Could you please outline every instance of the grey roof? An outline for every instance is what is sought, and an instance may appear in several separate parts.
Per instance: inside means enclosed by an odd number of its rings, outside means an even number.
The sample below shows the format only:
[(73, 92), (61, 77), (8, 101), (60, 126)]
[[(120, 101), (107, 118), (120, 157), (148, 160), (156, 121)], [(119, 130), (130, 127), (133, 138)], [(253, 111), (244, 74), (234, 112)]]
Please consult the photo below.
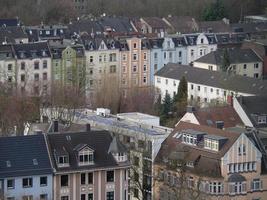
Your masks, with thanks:
[(112, 141), (109, 147), (108, 152), (111, 153), (122, 153), (127, 152), (126, 148), (122, 144), (117, 138), (118, 137), (114, 136)]
[(206, 135), (207, 133), (200, 131), (199, 131), (192, 129), (185, 129), (187, 130), (182, 130), (183, 133), (187, 133), (191, 135)]
[(205, 135), (204, 138), (207, 138), (217, 140), (223, 140), (228, 138), (224, 137), (221, 137), (223, 136), (208, 134), (210, 135)]
[(8, 45), (10, 44), (6, 45), (0, 45), (0, 60), (13, 59), (15, 59), (15, 55), (13, 50), (12, 45)]
[(170, 23), (173, 28), (175, 32), (182, 33), (189, 33), (196, 32), (197, 30), (197, 25), (194, 18), (191, 16), (170, 16), (165, 18), (165, 20), (166, 20)]
[(17, 26), (21, 23), (20, 22), (18, 19), (14, 18), (13, 19), (11, 18), (9, 19), (0, 19), (0, 24), (1, 28), (3, 26), (9, 27), (13, 26)]
[(158, 76), (173, 79), (180, 80), (184, 75), (188, 82), (197, 84), (201, 84), (214, 87), (226, 89), (235, 92), (240, 92), (250, 94), (258, 95), (267, 93), (267, 81), (238, 75), (228, 74), (223, 72), (213, 71), (203, 69), (189, 66), (185, 65), (181, 65), (172, 63), (169, 63), (157, 72), (154, 76)]
[[(58, 172), (65, 171), (69, 171), (87, 169), (105, 168), (109, 168), (122, 166), (128, 165), (128, 162), (124, 163), (117, 163), (112, 154), (108, 152), (111, 143), (113, 139), (109, 132), (105, 131), (92, 131), (88, 132), (84, 132), (62, 133), (58, 133), (48, 134), (48, 138), (50, 151), (53, 153), (52, 157), (52, 161), (55, 168)], [(94, 164), (86, 166), (79, 166), (77, 158), (77, 151), (74, 149), (81, 146), (88, 145), (94, 152)], [(56, 156), (58, 152), (62, 152), (63, 149), (64, 155), (66, 151), (69, 156), (69, 167), (59, 168), (57, 166), (57, 161), (56, 163), (57, 158)]]
[(243, 176), (237, 173), (233, 173), (235, 174), (231, 174), (228, 178), (228, 182), (241, 182), (246, 181), (246, 178)]
[[(262, 62), (262, 59), (251, 49), (247, 49), (233, 48), (231, 49), (225, 49), (226, 50), (228, 51), (229, 59), (230, 63), (232, 64), (245, 63), (249, 63)], [(215, 64), (220, 66), (224, 63), (223, 62), (224, 49), (220, 49), (215, 50), (217, 51), (213, 51), (208, 54), (194, 61), (197, 62), (211, 64)]]
[(237, 97), (237, 99), (239, 103), (240, 104), (247, 115), (248, 116), (255, 127), (265, 127), (267, 126), (266, 124), (258, 125), (256, 121), (254, 116), (257, 115), (267, 115), (267, 93), (265, 93), (264, 96), (251, 96), (247, 97), (243, 96), (241, 97)]
[(25, 59), (40, 58), (44, 58), (51, 57), (50, 50), (47, 42), (38, 42), (34, 43), (18, 44), (16, 44), (14, 46), (15, 53), (18, 59)]
[[(34, 135), (30, 136), (24, 136), (8, 137), (4, 137), (0, 138), (0, 178), (11, 177), (26, 176), (31, 175), (37, 175), (52, 174), (52, 170), (50, 162), (46, 145), (45, 139), (43, 135)], [(38, 165), (33, 165), (33, 159), (37, 159)], [(10, 163), (10, 167), (7, 167), (8, 162)]]
[(222, 20), (218, 21), (202, 21), (198, 22), (198, 31), (201, 32), (209, 32), (218, 33), (227, 32), (231, 32), (231, 28), (229, 24), (226, 23)]
[(134, 30), (130, 22), (130, 19), (126, 17), (103, 17), (98, 20), (98, 21), (101, 26), (105, 29), (107, 28), (111, 28), (113, 33), (114, 32), (125, 33), (134, 32)]
[(102, 36), (97, 36), (93, 37), (88, 35), (86, 36), (82, 36), (81, 39), (84, 46), (86, 50), (90, 51), (97, 50), (98, 50), (102, 41), (104, 42), (108, 50), (109, 49), (120, 49), (121, 47), (119, 40), (117, 40), (113, 38), (105, 38), (105, 37), (101, 35)]
[(13, 26), (11, 27), (1, 27), (0, 30), (0, 41), (1, 43), (5, 42), (10, 43), (15, 43), (15, 39), (28, 38), (26, 33), (25, 33), (21, 27)]

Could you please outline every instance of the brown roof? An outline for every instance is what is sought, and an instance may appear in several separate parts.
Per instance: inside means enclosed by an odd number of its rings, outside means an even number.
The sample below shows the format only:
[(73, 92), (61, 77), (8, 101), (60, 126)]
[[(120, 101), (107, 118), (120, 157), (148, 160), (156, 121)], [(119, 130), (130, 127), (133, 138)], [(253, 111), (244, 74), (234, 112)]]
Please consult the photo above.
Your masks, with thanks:
[(142, 18), (142, 19), (153, 28), (163, 28), (165, 29), (170, 28), (167, 23), (162, 20), (161, 18), (157, 17), (146, 17)]
[(194, 18), (190, 16), (170, 16), (165, 18), (165, 20), (169, 22), (173, 28), (174, 28), (175, 32), (185, 33), (189, 33), (196, 32), (197, 30), (197, 25)]
[[(240, 135), (240, 133), (226, 131), (219, 129), (206, 126), (193, 124), (186, 122), (180, 121), (174, 130), (162, 144), (161, 148), (155, 160), (155, 163), (161, 165), (166, 165), (166, 158), (173, 159), (173, 156), (179, 155), (174, 153), (180, 151), (186, 152), (185, 161), (186, 162), (190, 161), (195, 163), (194, 168), (186, 168), (194, 173), (201, 174), (212, 177), (221, 177), (220, 160), (225, 154), (229, 150)], [(218, 152), (210, 150), (204, 149), (201, 144), (194, 146), (182, 143), (181, 138), (174, 137), (175, 133), (190, 129), (206, 133), (208, 135), (218, 136), (222, 137), (227, 138), (227, 140)]]
[(199, 30), (201, 32), (209, 32), (218, 33), (231, 32), (231, 28), (230, 25), (221, 20), (219, 21), (202, 21), (198, 22)]
[[(224, 123), (224, 128), (234, 127), (238, 125), (243, 125), (243, 122), (235, 111), (233, 107), (229, 106), (221, 106), (223, 107), (218, 107), (204, 108), (194, 111), (194, 114), (198, 121), (199, 121), (200, 125), (204, 125), (214, 127), (216, 128), (216, 121), (223, 121)], [(212, 123), (212, 124), (209, 123), (213, 122)]]

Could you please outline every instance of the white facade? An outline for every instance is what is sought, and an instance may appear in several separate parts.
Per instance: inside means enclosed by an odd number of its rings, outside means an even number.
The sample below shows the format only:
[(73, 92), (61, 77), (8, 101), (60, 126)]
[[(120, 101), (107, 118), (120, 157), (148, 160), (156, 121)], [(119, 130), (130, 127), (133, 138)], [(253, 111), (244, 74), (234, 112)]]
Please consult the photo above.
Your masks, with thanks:
[[(215, 100), (221, 102), (227, 102), (227, 97), (230, 96), (240, 95), (245, 96), (254, 96), (253, 94), (249, 94), (236, 91), (232, 91), (224, 88), (220, 88), (212, 86), (201, 84), (193, 83), (189, 81), (188, 82), (188, 99), (191, 100), (196, 100), (201, 103), (209, 103), (213, 101), (211, 100)], [(157, 76), (155, 76), (155, 87), (159, 89), (160, 89), (161, 95), (164, 99), (166, 93), (170, 94), (171, 98), (176, 94), (178, 89), (179, 83), (181, 81), (173, 79)]]
[(11, 58), (10, 59), (2, 60), (0, 60), (0, 82), (5, 83), (3, 82), (14, 83), (15, 85), (16, 79), (16, 60)]

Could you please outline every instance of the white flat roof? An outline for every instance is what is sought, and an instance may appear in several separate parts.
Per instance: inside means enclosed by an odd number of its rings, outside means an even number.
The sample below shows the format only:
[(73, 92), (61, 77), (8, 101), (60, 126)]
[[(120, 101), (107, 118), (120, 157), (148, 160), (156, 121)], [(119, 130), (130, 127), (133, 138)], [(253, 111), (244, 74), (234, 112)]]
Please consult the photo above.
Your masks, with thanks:
[(157, 116), (155, 116), (147, 114), (136, 112), (131, 112), (127, 113), (120, 113), (116, 115), (119, 117), (124, 117), (137, 120), (141, 120), (154, 119), (159, 119), (159, 117)]

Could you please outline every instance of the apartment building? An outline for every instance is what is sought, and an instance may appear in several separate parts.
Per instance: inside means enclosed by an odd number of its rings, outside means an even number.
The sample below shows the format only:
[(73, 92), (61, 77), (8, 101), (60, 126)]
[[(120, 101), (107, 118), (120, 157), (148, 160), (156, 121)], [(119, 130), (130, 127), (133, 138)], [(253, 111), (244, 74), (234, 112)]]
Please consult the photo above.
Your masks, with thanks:
[(0, 189), (1, 199), (6, 199), (11, 200), (20, 199), (35, 200), (33, 199), (48, 200), (53, 199), (53, 172), (48, 152), (47, 150), (45, 137), (42, 135), (33, 135), (29, 136), (3, 137), (0, 138), (0, 157), (1, 161), (0, 168)]
[(12, 45), (1, 45), (0, 48), (0, 82), (4, 83), (6, 82), (12, 85), (15, 85), (16, 83), (16, 64), (16, 60)]
[(36, 42), (38, 43), (18, 44), (13, 45), (14, 51), (16, 58), (16, 74), (17, 86), (22, 94), (26, 93), (32, 95), (36, 96), (45, 94), (50, 91), (51, 83), (51, 74), (52, 70), (51, 59), (51, 54), (47, 42)]
[(257, 78), (262, 78), (263, 70), (263, 62), (261, 58), (251, 49), (230, 48), (232, 49), (219, 49), (208, 54), (198, 59), (193, 62), (193, 66), (196, 67), (210, 70), (219, 71), (223, 71), (222, 64), (223, 66), (224, 59), (228, 59), (229, 61), (229, 65), (227, 69), (226, 70), (227, 72), (244, 76), (252, 77)]
[(116, 40), (112, 38), (110, 39), (102, 37), (96, 37), (88, 36), (90, 37), (82, 36), (83, 43), (85, 47), (86, 65), (86, 70), (87, 78), (86, 76), (87, 86), (87, 96), (92, 96), (93, 92), (104, 87), (109, 87), (112, 80), (114, 89), (119, 87), (120, 73), (120, 43)]
[(173, 131), (163, 143), (156, 159), (154, 173), (155, 177), (155, 199), (177, 199), (181, 193), (184, 198), (191, 199), (197, 196), (202, 199), (236, 199), (240, 200), (245, 199), (265, 199), (266, 193), (267, 177), (265, 173), (266, 167), (261, 151), (257, 148), (257, 144), (252, 138), (244, 133), (238, 133), (226, 131), (219, 129), (206, 126), (198, 125), (185, 122), (180, 122)]
[(51, 133), (47, 135), (49, 150), (52, 161), (52, 165), (55, 170), (54, 171), (53, 184), (54, 182), (53, 193), (54, 199), (67, 200), (74, 200), (78, 199), (85, 200), (91, 200), (95, 199), (100, 200), (104, 199), (107, 200), (128, 200), (128, 170), (130, 166), (128, 160), (127, 152), (124, 146), (118, 141), (116, 137), (112, 137), (108, 131), (88, 131), (86, 132), (58, 133)]
[(121, 73), (120, 74), (121, 79), (120, 83), (120, 87), (124, 89), (124, 95), (127, 90), (128, 89), (136, 87), (146, 87), (150, 85), (150, 47), (149, 40), (136, 37), (131, 37), (133, 38), (121, 39), (120, 41), (121, 45), (120, 58)]
[(189, 66), (174, 64), (168, 64), (160, 70), (155, 74), (155, 85), (160, 91), (163, 98), (167, 92), (172, 98), (177, 92), (179, 82), (184, 75), (188, 83), (188, 100), (199, 103), (199, 104), (204, 106), (209, 103), (216, 102), (223, 102), (227, 103), (232, 104), (232, 97), (237, 96), (248, 96), (261, 95), (266, 94), (266, 90), (267, 82), (263, 80), (237, 75), (230, 75), (226, 73), (197, 68)]
[(50, 41), (49, 43), (51, 51), (52, 59), (52, 78), (51, 76), (52, 83), (56, 83), (55, 84), (59, 83), (63, 85), (70, 85), (81, 88), (85, 88), (86, 80), (86, 60), (84, 51), (84, 47), (81, 45), (72, 44), (72, 43), (66, 40), (62, 40), (64, 41)]

